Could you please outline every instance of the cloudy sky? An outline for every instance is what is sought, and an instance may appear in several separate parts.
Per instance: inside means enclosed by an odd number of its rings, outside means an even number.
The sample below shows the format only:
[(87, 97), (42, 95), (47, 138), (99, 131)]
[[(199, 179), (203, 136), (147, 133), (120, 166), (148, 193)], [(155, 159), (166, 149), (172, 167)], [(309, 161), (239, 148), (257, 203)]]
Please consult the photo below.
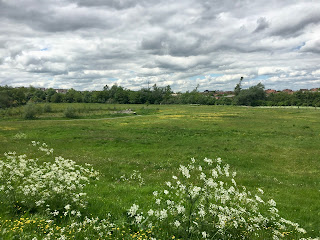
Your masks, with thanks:
[(320, 87), (320, 0), (293, 1), (287, 0), (102, 0), (0, 0), (0, 85), (64, 88), (73, 88), (77, 90), (102, 90), (103, 86), (117, 84), (129, 89), (135, 90), (155, 84), (162, 86), (170, 85), (174, 91), (182, 91), (193, 90), (199, 83), (199, 90), (232, 90), (241, 77), (244, 77), (244, 87), (262, 82), (266, 88), (281, 89), (289, 88), (294, 89)]

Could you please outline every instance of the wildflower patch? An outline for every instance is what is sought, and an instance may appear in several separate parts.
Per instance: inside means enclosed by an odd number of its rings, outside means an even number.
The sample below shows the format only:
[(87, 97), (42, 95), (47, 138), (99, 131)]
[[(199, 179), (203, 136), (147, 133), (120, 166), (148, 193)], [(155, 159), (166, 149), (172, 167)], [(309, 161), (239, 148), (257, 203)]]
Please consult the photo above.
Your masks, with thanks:
[(48, 214), (55, 217), (59, 215), (68, 216), (69, 214), (81, 217), (81, 210), (87, 206), (86, 194), (82, 189), (93, 180), (98, 179), (99, 172), (94, 170), (88, 163), (85, 167), (78, 165), (73, 161), (62, 157), (53, 157), (53, 152), (53, 149), (48, 147), (45, 143), (32, 141), (32, 145), (37, 148), (42, 155), (52, 156), (52, 161), (42, 162), (38, 159), (31, 159), (25, 155), (18, 155), (14, 152), (5, 153), (5, 159), (0, 161), (0, 194), (1, 202), (10, 210), (14, 212), (26, 212)]
[(237, 185), (236, 180), (236, 172), (231, 172), (229, 164), (222, 164), (222, 160), (218, 158), (214, 160), (205, 158), (203, 161), (197, 162), (193, 157), (190, 163), (186, 166), (181, 165), (177, 176), (172, 176), (172, 180), (165, 183), (163, 190), (153, 192), (154, 198), (154, 203), (145, 214), (141, 211), (136, 203), (128, 210), (128, 216), (131, 220), (132, 224), (137, 226), (142, 229), (147, 229), (154, 228), (153, 237), (158, 239), (169, 239), (172, 235), (181, 239), (279, 239), (286, 238), (297, 239), (307, 232), (297, 224), (285, 219), (281, 217), (273, 199), (266, 199), (263, 197), (264, 191), (259, 188), (256, 193), (252, 193), (245, 188)]

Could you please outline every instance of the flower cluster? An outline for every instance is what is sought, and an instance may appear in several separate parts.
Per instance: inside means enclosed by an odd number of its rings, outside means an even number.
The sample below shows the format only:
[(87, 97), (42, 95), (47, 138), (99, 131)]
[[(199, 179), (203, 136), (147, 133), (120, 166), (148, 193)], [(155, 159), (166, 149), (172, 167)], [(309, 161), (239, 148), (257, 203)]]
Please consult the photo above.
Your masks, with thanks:
[(82, 220), (69, 218), (69, 221), (61, 226), (52, 220), (35, 217), (36, 218), (26, 218), (22, 217), (15, 220), (10, 220), (0, 219), (0, 239), (13, 239), (36, 240), (71, 240), (78, 239), (89, 240), (93, 239), (128, 240), (138, 239), (141, 240), (146, 239), (151, 240), (151, 230), (141, 231), (134, 231), (123, 226), (117, 226), (109, 220), (110, 215), (103, 219), (96, 217), (86, 217)]
[[(49, 162), (41, 162), (37, 159), (30, 159), (25, 155), (18, 155), (14, 152), (9, 152), (4, 154), (6, 159), (0, 161), (0, 195), (1, 201), (13, 210), (18, 211), (40, 212), (50, 214), (53, 216), (62, 215), (66, 216), (68, 215), (81, 216), (80, 209), (86, 207), (86, 194), (82, 189), (93, 180), (98, 178), (99, 173), (93, 169), (90, 165), (83, 166), (77, 165), (74, 161), (60, 157), (55, 157), (53, 161)], [(38, 150), (44, 152), (48, 156), (54, 151), (46, 145), (33, 141), (32, 145), (38, 147)]]
[(14, 138), (12, 139), (18, 139), (16, 140), (25, 139), (27, 138), (27, 135), (24, 133), (18, 132), (20, 133), (18, 133), (12, 137)]
[[(235, 180), (236, 172), (230, 172), (230, 167), (227, 163), (223, 165), (220, 158), (214, 160), (206, 158), (197, 164), (195, 159), (191, 159), (191, 163), (186, 166), (181, 165), (179, 169), (180, 172), (178, 176), (173, 176), (171, 181), (167, 181), (163, 190), (153, 192), (155, 200), (154, 206), (147, 211), (147, 215), (138, 210), (139, 206), (134, 204), (129, 210), (128, 215), (132, 220), (132, 222), (142, 228), (149, 228), (153, 227), (160, 231), (154, 233), (154, 237), (167, 238), (172, 235), (176, 236), (183, 239), (249, 239), (253, 238), (274, 239), (280, 239), (289, 235), (295, 237), (304, 234), (305, 230), (300, 228), (298, 224), (285, 219), (280, 216), (276, 207), (276, 203), (273, 199), (267, 200), (263, 199), (263, 190), (259, 188), (256, 194), (250, 192), (244, 187), (239, 187)], [(166, 231), (161, 231), (161, 229), (166, 229)]]

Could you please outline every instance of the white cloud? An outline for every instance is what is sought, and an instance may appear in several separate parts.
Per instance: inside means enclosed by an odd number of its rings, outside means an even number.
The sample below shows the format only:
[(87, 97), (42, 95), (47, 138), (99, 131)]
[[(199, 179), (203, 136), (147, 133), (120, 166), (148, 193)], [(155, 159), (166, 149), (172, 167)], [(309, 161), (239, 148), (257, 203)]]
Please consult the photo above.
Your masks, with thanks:
[[(115, 83), (131, 89), (145, 88), (147, 82), (161, 86), (170, 84), (175, 91), (193, 90), (199, 83), (202, 90), (216, 88), (227, 90), (233, 89), (241, 76), (245, 77), (244, 85), (254, 84), (261, 80), (268, 88), (306, 88), (319, 87), (320, 29), (319, 4), (311, 1), (269, 1), (265, 0), (246, 2), (229, 0), (223, 1), (198, 1), (194, 0), (176, 1), (149, 0), (109, 1), (69, 0), (55, 1), (51, 0), (41, 1), (30, 0), (20, 1), (0, 1), (0, 85), (8, 84), (14, 86), (29, 85), (55, 87), (72, 87), (80, 90), (87, 89), (102, 89), (105, 84), (111, 85)], [(190, 78), (198, 75), (207, 77), (198, 79)], [(217, 77), (213, 77), (209, 74), (221, 74)], [(261, 79), (262, 75), (270, 77)]]

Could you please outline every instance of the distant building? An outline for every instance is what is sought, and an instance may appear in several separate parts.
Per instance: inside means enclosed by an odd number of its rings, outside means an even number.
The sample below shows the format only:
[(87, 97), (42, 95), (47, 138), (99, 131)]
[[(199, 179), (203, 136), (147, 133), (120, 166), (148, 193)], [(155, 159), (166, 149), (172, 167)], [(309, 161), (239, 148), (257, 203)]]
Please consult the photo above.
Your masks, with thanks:
[(264, 93), (268, 94), (277, 93), (277, 91), (273, 89), (268, 89), (264, 91), (266, 92)]
[(315, 92), (319, 92), (320, 90), (319, 88), (313, 88), (311, 89), (310, 90), (310, 91)]
[(67, 93), (68, 89), (53, 89), (57, 92), (55, 93), (63, 93), (63, 94)]
[(285, 92), (289, 94), (293, 94), (295, 92), (293, 90), (289, 89), (285, 89), (281, 91), (284, 92)]

